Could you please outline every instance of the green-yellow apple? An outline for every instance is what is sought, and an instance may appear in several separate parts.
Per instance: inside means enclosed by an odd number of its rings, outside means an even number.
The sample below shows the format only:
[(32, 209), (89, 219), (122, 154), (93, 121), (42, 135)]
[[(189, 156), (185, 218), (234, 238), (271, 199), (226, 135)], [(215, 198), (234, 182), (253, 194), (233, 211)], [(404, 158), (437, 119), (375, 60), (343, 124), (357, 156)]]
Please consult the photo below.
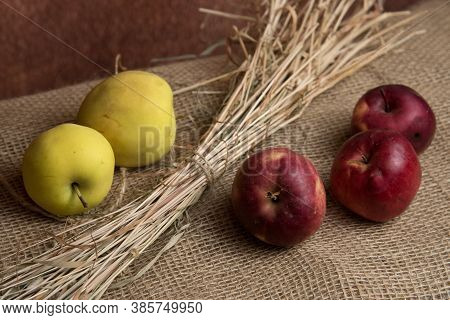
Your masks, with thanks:
[(25, 152), (22, 169), (25, 188), (29, 196), (41, 207), (50, 213), (59, 216), (67, 216), (79, 214), (98, 205), (105, 197), (111, 188), (114, 172), (115, 161), (113, 151), (108, 141), (98, 132), (93, 129), (73, 124), (62, 124), (40, 134), (30, 145)]
[(162, 78), (154, 74), (141, 71), (129, 71), (120, 73), (105, 80), (96, 86), (85, 98), (80, 108), (77, 119), (78, 123), (95, 129), (104, 135), (113, 148), (116, 160), (116, 166), (135, 167), (145, 166), (157, 161), (167, 153), (174, 143), (176, 131), (176, 125), (173, 107), (173, 95), (169, 84)]

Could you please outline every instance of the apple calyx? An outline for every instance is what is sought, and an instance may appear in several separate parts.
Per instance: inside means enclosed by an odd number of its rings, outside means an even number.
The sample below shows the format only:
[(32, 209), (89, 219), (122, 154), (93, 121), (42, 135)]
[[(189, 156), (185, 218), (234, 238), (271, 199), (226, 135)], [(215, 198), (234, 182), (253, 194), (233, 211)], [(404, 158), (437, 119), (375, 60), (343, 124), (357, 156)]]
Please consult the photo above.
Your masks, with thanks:
[(273, 192), (269, 191), (268, 193), (267, 191), (267, 198), (268, 198), (273, 202), (278, 202), (279, 200), (279, 196), (281, 191)]
[(363, 154), (362, 156), (361, 154), (361, 162), (365, 164), (369, 164), (370, 159), (369, 158), (369, 157)]
[(78, 183), (74, 182), (73, 184), (72, 182), (72, 187), (77, 195), (83, 206), (86, 210), (88, 207), (88, 203), (86, 202), (79, 189), (79, 187)]

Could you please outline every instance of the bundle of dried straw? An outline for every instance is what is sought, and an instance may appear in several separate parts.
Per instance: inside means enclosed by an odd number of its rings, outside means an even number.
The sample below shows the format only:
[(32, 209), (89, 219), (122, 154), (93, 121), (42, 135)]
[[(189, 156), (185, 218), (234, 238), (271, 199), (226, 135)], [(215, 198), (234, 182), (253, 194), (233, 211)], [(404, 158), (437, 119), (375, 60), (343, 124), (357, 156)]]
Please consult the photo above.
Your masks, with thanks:
[[(323, 92), (368, 63), (407, 40), (417, 33), (403, 27), (417, 16), (410, 15), (398, 22), (385, 23), (392, 18), (408, 15), (409, 12), (383, 13), (376, 0), (355, 1), (325, 0), (296, 1), (292, 0), (264, 0), (261, 4), (260, 16), (253, 18), (211, 11), (207, 13), (251, 21), (241, 30), (235, 29), (235, 39), (242, 49), (245, 58), (232, 82), (232, 88), (219, 115), (204, 136), (191, 159), (180, 169), (170, 175), (147, 196), (141, 197), (119, 209), (105, 214), (110, 219), (96, 218), (67, 230), (85, 230), (75, 240), (53, 248), (42, 254), (4, 272), (0, 284), (2, 298), (91, 298), (100, 298), (111, 285), (116, 277), (183, 215), (186, 209), (197, 201), (209, 184), (224, 172), (228, 164), (240, 158), (267, 136), (299, 119), (312, 100)], [(183, 229), (169, 241), (163, 251), (172, 246), (182, 235)], [(132, 279), (139, 277), (151, 267), (153, 260)]]

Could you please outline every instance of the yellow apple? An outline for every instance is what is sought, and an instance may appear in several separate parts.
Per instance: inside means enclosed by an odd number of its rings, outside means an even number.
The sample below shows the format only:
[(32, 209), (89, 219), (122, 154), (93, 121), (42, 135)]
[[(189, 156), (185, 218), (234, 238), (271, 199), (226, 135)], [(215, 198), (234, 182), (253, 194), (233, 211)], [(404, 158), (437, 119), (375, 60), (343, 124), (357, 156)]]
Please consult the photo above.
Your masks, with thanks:
[(85, 98), (80, 108), (77, 118), (78, 123), (95, 129), (104, 135), (111, 145), (114, 151), (117, 166), (132, 167), (146, 166), (157, 161), (167, 153), (174, 143), (176, 131), (176, 125), (173, 107), (173, 95), (169, 84), (162, 78), (154, 74), (141, 71), (126, 71), (111, 77), (98, 84)]
[(105, 197), (111, 188), (114, 172), (115, 163), (113, 150), (107, 140), (98, 132), (90, 128), (72, 124), (62, 124), (42, 133), (30, 144), (25, 153), (22, 166), (23, 179), (26, 191), (33, 201), (48, 212), (57, 216), (67, 216), (79, 214), (98, 205)]

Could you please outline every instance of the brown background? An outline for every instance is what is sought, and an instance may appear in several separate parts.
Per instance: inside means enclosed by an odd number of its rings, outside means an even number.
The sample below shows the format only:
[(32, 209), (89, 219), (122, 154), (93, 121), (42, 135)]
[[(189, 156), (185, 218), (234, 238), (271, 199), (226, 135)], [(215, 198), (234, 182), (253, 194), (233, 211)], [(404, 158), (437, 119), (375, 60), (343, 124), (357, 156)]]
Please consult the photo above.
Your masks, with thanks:
[[(38, 28), (7, 6), (12, 7), (81, 52), (94, 62), (110, 71), (114, 69), (114, 59), (117, 53), (122, 54), (124, 63), (128, 68), (149, 67), (153, 58), (170, 57), (201, 52), (205, 48), (227, 35), (233, 21), (210, 16), (205, 20), (205, 15), (198, 12), (198, 7), (203, 7), (232, 12), (243, 12), (251, 15), (251, 1), (225, 0), (64, 0), (0, 0), (0, 69), (0, 99), (33, 93), (76, 83), (85, 80), (103, 77), (107, 74), (98, 67)], [(411, 0), (388, 0), (387, 9), (398, 9), (415, 1)]]

